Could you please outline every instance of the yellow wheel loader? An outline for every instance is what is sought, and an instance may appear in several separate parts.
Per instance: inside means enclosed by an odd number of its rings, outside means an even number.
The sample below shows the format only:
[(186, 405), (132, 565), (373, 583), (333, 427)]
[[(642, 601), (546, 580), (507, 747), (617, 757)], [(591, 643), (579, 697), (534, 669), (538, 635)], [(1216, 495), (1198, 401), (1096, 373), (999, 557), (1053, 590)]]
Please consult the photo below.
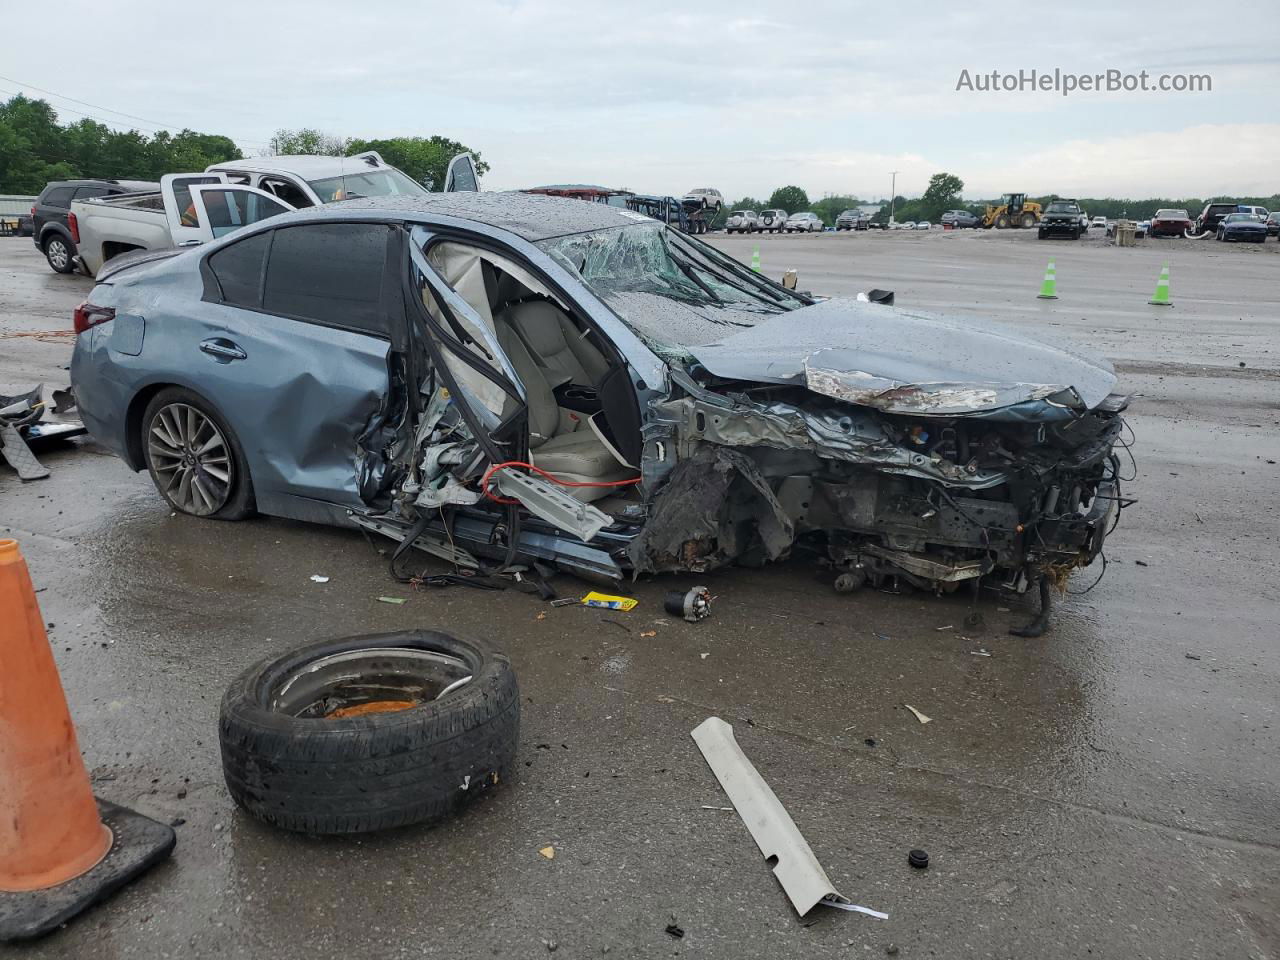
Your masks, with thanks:
[(1042, 205), (1033, 201), (1027, 201), (1025, 193), (1012, 193), (1003, 196), (999, 205), (986, 205), (982, 223), (983, 228), (1031, 228), (1038, 224), (1042, 216)]

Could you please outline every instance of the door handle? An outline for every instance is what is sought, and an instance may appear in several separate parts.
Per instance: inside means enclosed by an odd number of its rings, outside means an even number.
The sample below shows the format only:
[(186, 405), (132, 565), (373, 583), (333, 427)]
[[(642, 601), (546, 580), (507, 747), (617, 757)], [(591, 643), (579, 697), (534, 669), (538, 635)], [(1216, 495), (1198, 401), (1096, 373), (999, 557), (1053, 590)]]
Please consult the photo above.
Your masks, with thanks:
[(198, 348), (221, 362), (246, 359), (248, 355), (236, 343), (224, 338), (210, 338), (201, 342)]

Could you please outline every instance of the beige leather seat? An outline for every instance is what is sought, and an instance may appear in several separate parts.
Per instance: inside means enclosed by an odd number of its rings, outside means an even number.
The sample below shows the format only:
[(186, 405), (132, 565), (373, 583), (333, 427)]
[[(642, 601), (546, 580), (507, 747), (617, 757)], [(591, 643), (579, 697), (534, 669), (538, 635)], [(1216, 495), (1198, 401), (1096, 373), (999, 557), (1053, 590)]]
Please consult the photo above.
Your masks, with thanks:
[[(524, 384), (529, 418), (531, 463), (561, 479), (573, 482), (608, 482), (635, 477), (637, 472), (620, 462), (587, 423), (587, 416), (557, 406), (553, 389), (563, 383), (594, 385), (609, 368), (603, 356), (579, 337), (568, 317), (554, 305), (541, 300), (518, 304), (501, 312), (496, 319), (496, 328), (501, 345)], [(578, 499), (589, 502), (616, 491), (611, 488), (567, 488)], [(547, 352), (534, 354), (530, 347)]]
[(604, 356), (588, 341), (559, 307), (545, 300), (538, 299), (514, 304), (501, 311), (496, 320), (499, 327), (507, 327), (519, 337), (541, 368), (552, 389), (568, 383), (594, 387), (608, 371), (608, 364)]

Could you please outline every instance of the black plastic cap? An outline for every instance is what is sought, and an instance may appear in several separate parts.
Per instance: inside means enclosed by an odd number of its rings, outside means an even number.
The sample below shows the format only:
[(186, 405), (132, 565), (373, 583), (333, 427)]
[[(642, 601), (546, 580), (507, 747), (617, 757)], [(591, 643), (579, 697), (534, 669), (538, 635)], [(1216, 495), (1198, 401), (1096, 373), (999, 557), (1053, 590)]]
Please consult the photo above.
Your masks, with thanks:
[(926, 851), (918, 849), (914, 849), (909, 852), (908, 859), (910, 866), (921, 869), (927, 868), (929, 864), (929, 857)]

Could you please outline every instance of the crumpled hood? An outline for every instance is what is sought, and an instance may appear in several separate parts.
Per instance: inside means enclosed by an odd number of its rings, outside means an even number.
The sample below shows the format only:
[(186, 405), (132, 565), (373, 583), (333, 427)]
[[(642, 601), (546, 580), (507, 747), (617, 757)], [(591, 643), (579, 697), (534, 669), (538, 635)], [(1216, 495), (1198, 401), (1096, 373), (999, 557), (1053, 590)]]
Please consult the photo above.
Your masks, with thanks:
[(1064, 408), (1093, 409), (1110, 393), (1117, 379), (1110, 363), (1067, 345), (1020, 336), (1009, 328), (971, 318), (950, 317), (846, 299), (836, 299), (775, 316), (755, 326), (688, 351), (714, 375), (724, 378), (806, 386), (817, 393), (891, 413), (942, 416), (982, 415), (1021, 404), (1016, 417), (1034, 419), (1040, 407), (1048, 417), (1065, 414)]

